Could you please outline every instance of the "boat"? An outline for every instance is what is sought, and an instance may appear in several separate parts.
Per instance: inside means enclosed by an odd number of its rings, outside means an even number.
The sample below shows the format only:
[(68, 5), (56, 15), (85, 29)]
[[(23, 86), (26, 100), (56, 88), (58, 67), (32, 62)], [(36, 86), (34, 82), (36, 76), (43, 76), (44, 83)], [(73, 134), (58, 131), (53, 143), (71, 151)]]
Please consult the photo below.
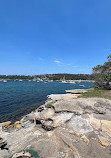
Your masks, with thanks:
[(68, 83), (75, 84), (75, 81), (70, 81), (72, 80), (68, 81)]
[(86, 87), (83, 85), (78, 85), (81, 87)]
[(33, 81), (36, 81), (34, 78)]
[(7, 82), (7, 80), (3, 80), (3, 82)]
[(53, 80), (48, 80), (48, 82), (53, 82)]
[(18, 81), (22, 82), (24, 80), (21, 79)]
[(76, 81), (79, 83), (82, 81), (80, 80)]
[(67, 81), (62, 81), (62, 83), (67, 83)]
[(65, 81), (65, 76), (64, 76), (61, 82), (63, 83), (67, 83), (66, 79)]

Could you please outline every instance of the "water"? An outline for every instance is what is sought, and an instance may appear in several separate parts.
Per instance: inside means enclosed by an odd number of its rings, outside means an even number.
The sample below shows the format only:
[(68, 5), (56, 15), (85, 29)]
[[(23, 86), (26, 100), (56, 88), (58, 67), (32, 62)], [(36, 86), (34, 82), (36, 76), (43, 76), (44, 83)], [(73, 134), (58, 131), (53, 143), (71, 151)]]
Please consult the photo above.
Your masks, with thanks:
[[(64, 94), (65, 92), (65, 90), (74, 89), (87, 89), (93, 86), (93, 83), (91, 82), (80, 82), (82, 83), (76, 82), (75, 84), (67, 83), (63, 83), (55, 81), (56, 82), (48, 82), (48, 83), (32, 81), (30, 82), (26, 80), (25, 80), (21, 82), (19, 81), (9, 80), (6, 82), (0, 81), (0, 122), (7, 121), (9, 120), (14, 121), (18, 120), (24, 115), (35, 109), (44, 103), (47, 98), (47, 95), (52, 94)], [(84, 85), (84, 87), (80, 87), (79, 85)]]

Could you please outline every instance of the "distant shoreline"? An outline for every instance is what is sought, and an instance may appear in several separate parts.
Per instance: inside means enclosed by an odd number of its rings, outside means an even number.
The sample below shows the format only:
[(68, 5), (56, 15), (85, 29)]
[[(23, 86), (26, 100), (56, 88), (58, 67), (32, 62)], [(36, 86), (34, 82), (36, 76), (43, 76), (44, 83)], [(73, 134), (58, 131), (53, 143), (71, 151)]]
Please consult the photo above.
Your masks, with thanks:
[[(38, 81), (40, 80), (36, 80), (24, 79), (7, 79), (4, 78), (0, 79), (0, 81), (5, 80), (18, 80), (16, 81), (21, 80), (26, 81), (24, 80), (31, 81)], [(83, 80), (79, 79), (81, 80), (64, 80), (67, 81), (72, 81), (79, 82), (77, 81), (81, 82), (79, 81), (83, 82), (85, 81), (88, 82), (96, 82), (93, 80)], [(52, 80), (54, 81), (63, 81), (61, 80)], [(47, 81), (47, 80), (43, 80), (43, 81)], [(48, 80), (48, 81), (52, 81), (50, 80)]]
[(15, 79), (20, 79), (25, 80), (23, 79), (30, 80), (42, 80), (40, 79), (45, 80), (55, 80), (53, 81), (58, 80), (94, 80), (95, 77), (94, 74), (71, 74), (63, 73), (65, 74), (59, 73), (57, 74), (46, 74), (32, 75), (33, 76), (29, 75), (0, 75), (0, 79), (12, 79), (17, 80)]

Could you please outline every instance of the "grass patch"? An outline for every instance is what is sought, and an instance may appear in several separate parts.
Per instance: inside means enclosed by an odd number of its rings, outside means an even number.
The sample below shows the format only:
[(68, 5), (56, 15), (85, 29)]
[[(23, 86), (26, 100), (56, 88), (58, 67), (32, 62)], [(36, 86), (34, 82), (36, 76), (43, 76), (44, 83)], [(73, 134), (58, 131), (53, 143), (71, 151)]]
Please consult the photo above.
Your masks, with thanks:
[(91, 89), (87, 91), (87, 92), (80, 95), (79, 98), (88, 98), (95, 97), (102, 98), (111, 99), (111, 90), (101, 90), (95, 89)]
[(46, 105), (47, 108), (51, 108), (53, 105), (50, 103)]

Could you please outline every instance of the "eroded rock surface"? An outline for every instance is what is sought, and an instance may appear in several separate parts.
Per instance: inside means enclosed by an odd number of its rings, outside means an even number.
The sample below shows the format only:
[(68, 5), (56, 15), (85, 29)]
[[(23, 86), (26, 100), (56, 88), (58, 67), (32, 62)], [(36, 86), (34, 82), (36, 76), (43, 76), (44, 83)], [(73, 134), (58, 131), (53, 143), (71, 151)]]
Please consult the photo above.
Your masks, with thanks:
[(77, 94), (81, 94), (87, 92), (87, 90), (83, 89), (74, 89), (70, 90), (66, 90), (66, 93)]
[[(74, 91), (69, 94), (52, 95), (48, 96), (47, 102), (36, 110), (25, 116), (18, 122), (14, 123), (14, 127), (16, 126), (19, 128), (13, 128), (9, 123), (9, 126), (7, 125), (0, 130), (0, 158), (8, 158), (13, 155), (17, 155), (18, 152), (28, 149), (36, 151), (39, 154), (40, 158), (111, 158), (111, 100), (104, 99), (98, 98), (77, 98), (78, 94), (73, 93), (81, 93)], [(50, 108), (47, 108), (47, 104), (51, 103)], [(9, 129), (12, 128), (12, 130)]]

